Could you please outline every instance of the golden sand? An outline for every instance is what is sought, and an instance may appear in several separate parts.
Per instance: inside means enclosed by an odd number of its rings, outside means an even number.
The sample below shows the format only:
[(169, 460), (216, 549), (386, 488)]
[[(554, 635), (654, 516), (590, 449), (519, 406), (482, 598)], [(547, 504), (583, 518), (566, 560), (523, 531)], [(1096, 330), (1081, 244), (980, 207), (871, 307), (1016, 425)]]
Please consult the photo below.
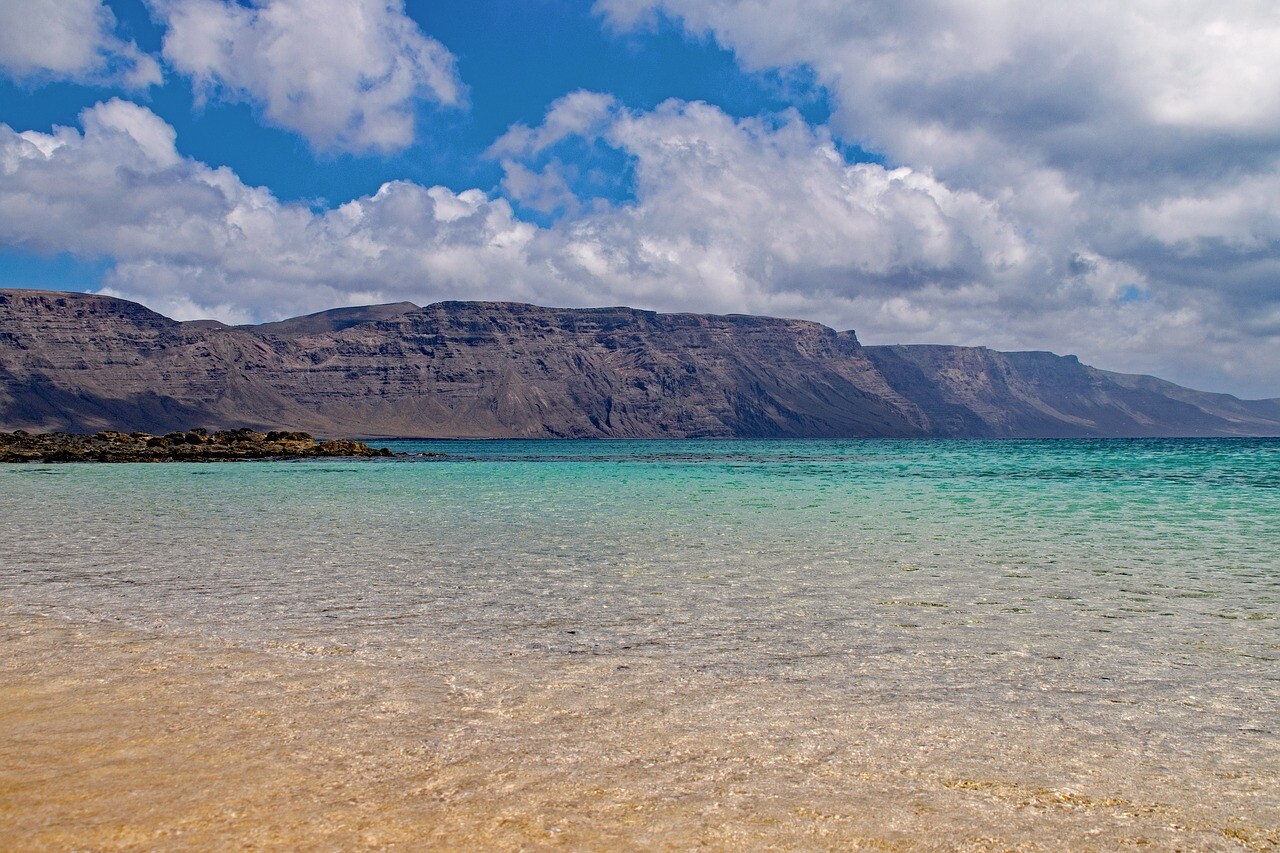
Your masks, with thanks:
[(328, 648), (245, 648), (0, 611), (0, 850), (690, 849), (1056, 850), (1061, 849), (1280, 850), (1276, 776), (1235, 768), (1177, 780), (1146, 772), (1124, 776), (1125, 759), (1066, 758), (1051, 744), (1001, 735), (1005, 723), (944, 720), (931, 727), (830, 702), (788, 702), (788, 684), (695, 683), (671, 678), (657, 666), (602, 657), (565, 662), (552, 679), (524, 668), (401, 670)]

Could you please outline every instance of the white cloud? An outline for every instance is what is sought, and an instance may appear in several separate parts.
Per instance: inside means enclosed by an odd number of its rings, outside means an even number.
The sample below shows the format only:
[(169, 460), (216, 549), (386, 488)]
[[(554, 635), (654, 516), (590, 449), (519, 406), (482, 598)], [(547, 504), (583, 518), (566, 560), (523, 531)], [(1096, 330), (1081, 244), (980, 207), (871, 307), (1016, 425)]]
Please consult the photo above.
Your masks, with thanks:
[(84, 112), (82, 118), (86, 133), (100, 138), (121, 134), (127, 136), (147, 163), (163, 168), (178, 165), (180, 158), (175, 147), (176, 131), (162, 119), (149, 110), (136, 104), (115, 98)]
[(541, 168), (527, 166), (567, 139), (594, 140), (599, 138), (620, 113), (621, 106), (613, 96), (579, 89), (556, 100), (548, 108), (542, 122), (534, 129), (523, 123), (514, 124), (487, 149), (484, 156), (500, 160), (504, 171), (502, 187), (506, 194), (527, 208), (548, 214), (559, 212), (578, 213), (582, 206), (571, 186), (571, 179), (579, 177), (579, 169), (552, 156)]
[(595, 8), (615, 27), (630, 28), (657, 11), (682, 20), (691, 31), (711, 33), (754, 69), (808, 65), (836, 95), (841, 128), (903, 157), (942, 160), (950, 137), (971, 128), (1049, 159), (1082, 160), (1115, 146), (1118, 133), (1138, 127), (1229, 130), (1275, 136), (1280, 112), (1280, 6), (1258, 0), (1187, 3), (1176, 0), (1143, 0), (1122, 4), (1098, 0), (1053, 4), (1003, 0), (915, 0), (891, 4), (860, 0), (599, 0)]
[(425, 35), (405, 13), (403, 0), (259, 0), (248, 6), (221, 0), (153, 0), (153, 8), (167, 26), (163, 49), (164, 58), (177, 70), (192, 77), (200, 93), (260, 104), (268, 122), (300, 133), (321, 150), (390, 151), (408, 146), (414, 140), (416, 111), (423, 100), (454, 107), (464, 102), (465, 90), (455, 71), (455, 57), (438, 41)]
[(636, 160), (636, 203), (594, 213), (566, 227), (578, 244), (593, 246), (592, 256), (612, 257), (611, 275), (683, 284), (694, 300), (712, 300), (720, 310), (764, 309), (783, 292), (821, 298), (998, 281), (1029, 262), (1025, 245), (1002, 221), (995, 206), (972, 193), (954, 192), (925, 174), (870, 164), (847, 165), (825, 132), (811, 128), (793, 113), (777, 123), (760, 119), (735, 121), (714, 106), (670, 101), (645, 114), (623, 113), (606, 132), (606, 139)]
[(610, 118), (619, 108), (618, 102), (611, 95), (583, 90), (578, 90), (554, 101), (549, 107), (543, 121), (535, 130), (522, 123), (514, 125), (489, 147), (487, 155), (496, 158), (525, 158), (537, 155), (568, 137), (595, 136), (606, 126)]
[(159, 63), (139, 50), (134, 42), (120, 39), (115, 34), (116, 20), (110, 9), (100, 0), (15, 0), (0, 4), (0, 70), (21, 81), (71, 80), (79, 82), (116, 83), (133, 90), (161, 83)]
[(1267, 172), (1215, 183), (1199, 190), (1190, 189), (1183, 194), (1164, 198), (1141, 206), (1138, 222), (1142, 232), (1182, 253), (1195, 253), (1218, 244), (1249, 253), (1276, 249), (1280, 241), (1280, 161)]
[(948, 290), (1015, 279), (1038, 263), (993, 204), (970, 192), (954, 192), (920, 172), (844, 162), (825, 133), (808, 127), (798, 116), (737, 122), (713, 106), (672, 101), (649, 113), (613, 112), (609, 124), (580, 124), (636, 161), (636, 202), (588, 208), (548, 229), (517, 221), (505, 199), (397, 181), (324, 213), (281, 202), (264, 189), (246, 186), (227, 168), (216, 169), (179, 156), (173, 129), (146, 108), (114, 98), (83, 113), (83, 133), (60, 127), (50, 134), (5, 130), (0, 157), (6, 206), (0, 212), (0, 239), (10, 245), (46, 252), (69, 251), (116, 260), (111, 286), (151, 301), (168, 292), (180, 292), (206, 306), (241, 305), (260, 318), (348, 300), (344, 293), (377, 291), (408, 298), (493, 297), (636, 302), (656, 307), (764, 311), (819, 301), (881, 296), (902, 291)]
[(1149, 0), (1118, 4), (1104, 0), (1059, 4), (1009, 0), (913, 0), (890, 4), (860, 0), (597, 0), (596, 9), (614, 28), (637, 27), (658, 13), (679, 19), (691, 33), (710, 33), (752, 71), (808, 67), (833, 96), (833, 126), (841, 137), (885, 153), (890, 161), (929, 171), (948, 183), (1000, 199), (1022, 225), (1066, 242), (1089, 241), (1114, 229), (1114, 216), (1182, 194), (1208, 180), (1236, 181), (1243, 175), (1272, 173), (1280, 140), (1280, 5), (1264, 0), (1225, 0), (1213, 3)]
[(575, 213), (580, 210), (581, 205), (564, 174), (566, 166), (555, 159), (540, 171), (529, 168), (519, 162), (504, 158), (502, 164), (505, 174), (500, 185), (507, 196), (521, 203), (524, 207), (546, 214), (551, 214), (560, 211)]
[(0, 128), (0, 244), (37, 252), (71, 252), (83, 257), (107, 257), (115, 262), (106, 282), (112, 291), (185, 316), (200, 313), (233, 319), (278, 317), (355, 302), (415, 298), (475, 298), (494, 276), (508, 279), (505, 294), (531, 296), (524, 252), (536, 229), (515, 219), (508, 203), (475, 190), (460, 193), (403, 182), (386, 183), (377, 193), (318, 214), (303, 205), (282, 203), (267, 190), (245, 185), (232, 171), (183, 158), (174, 148), (174, 130), (144, 107), (114, 99), (84, 111), (83, 132), (57, 127), (51, 135)]

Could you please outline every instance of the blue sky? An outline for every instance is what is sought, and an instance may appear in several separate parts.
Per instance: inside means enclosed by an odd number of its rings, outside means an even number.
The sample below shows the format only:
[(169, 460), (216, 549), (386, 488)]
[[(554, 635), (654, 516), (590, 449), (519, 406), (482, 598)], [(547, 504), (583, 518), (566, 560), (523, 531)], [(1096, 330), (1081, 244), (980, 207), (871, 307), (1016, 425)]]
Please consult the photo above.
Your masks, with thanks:
[(1155, 0), (1129, 10), (1087, 0), (1069, 9), (991, 0), (920, 0), (893, 5), (859, 0), (536, 0), (459, 3), (389, 0), (38, 0), (0, 7), (0, 285), (112, 292), (176, 317), (255, 322), (347, 304), (392, 300), (485, 299), (798, 316), (857, 331), (864, 342), (940, 342), (1075, 353), (1088, 363), (1251, 396), (1280, 396), (1280, 10), (1242, 0), (1196, 3)]
[[(313, 150), (299, 134), (264, 123), (256, 105), (212, 100), (198, 109), (190, 82), (170, 73), (162, 86), (150, 87), (134, 97), (178, 130), (182, 153), (204, 162), (232, 167), (248, 184), (268, 186), (281, 200), (346, 199), (375, 192), (384, 181), (400, 179), (462, 187), (495, 187), (502, 175), (499, 164), (481, 155), (513, 123), (537, 124), (551, 101), (578, 88), (612, 93), (634, 108), (650, 109), (668, 98), (710, 101), (736, 117), (797, 107), (811, 120), (822, 124), (830, 114), (823, 89), (810, 83), (801, 100), (784, 97), (778, 74), (743, 74), (731, 53), (707, 38), (689, 39), (672, 23), (642, 34), (608, 33), (589, 3), (560, 0), (493, 0), (471, 3), (406, 3), (405, 13), (452, 51), (470, 99), (467, 109), (443, 109), (427, 101), (416, 104), (420, 134), (404, 148), (375, 155)], [(16, 128), (48, 130), (54, 124), (75, 125), (80, 110), (114, 94), (113, 87), (9, 79), (0, 82), (5, 122)], [(151, 53), (160, 53), (164, 30), (141, 1), (108, 3), (117, 20), (116, 31)], [(532, 69), (537, 73), (511, 73), (515, 69)]]

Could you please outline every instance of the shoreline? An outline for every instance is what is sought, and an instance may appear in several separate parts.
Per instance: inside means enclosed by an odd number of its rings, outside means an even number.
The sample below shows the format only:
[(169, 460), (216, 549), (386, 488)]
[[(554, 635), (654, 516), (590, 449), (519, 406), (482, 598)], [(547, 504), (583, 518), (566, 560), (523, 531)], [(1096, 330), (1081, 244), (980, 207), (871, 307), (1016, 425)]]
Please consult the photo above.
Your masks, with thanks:
[[(360, 849), (476, 848), (717, 849), (788, 845), (811, 849), (1095, 849), (1131, 845), (1186, 849), (1267, 850), (1280, 846), (1278, 828), (1259, 825), (1274, 778), (1220, 778), (1196, 801), (1200, 779), (1126, 779), (1055, 742), (1009, 745), (997, 720), (987, 732), (962, 719), (920, 721), (872, 707), (838, 718), (816, 703), (808, 720), (766, 717), (770, 696), (787, 685), (672, 682), (656, 661), (602, 658), (567, 660), (551, 682), (521, 676), (521, 668), (438, 664), (403, 671), (340, 646), (308, 647), (302, 641), (264, 649), (22, 613), (11, 605), (0, 608), (0, 635), (9, 653), (0, 664), (0, 843), (6, 849), (199, 849), (325, 847)], [(1255, 819), (1238, 816), (1251, 800)]]

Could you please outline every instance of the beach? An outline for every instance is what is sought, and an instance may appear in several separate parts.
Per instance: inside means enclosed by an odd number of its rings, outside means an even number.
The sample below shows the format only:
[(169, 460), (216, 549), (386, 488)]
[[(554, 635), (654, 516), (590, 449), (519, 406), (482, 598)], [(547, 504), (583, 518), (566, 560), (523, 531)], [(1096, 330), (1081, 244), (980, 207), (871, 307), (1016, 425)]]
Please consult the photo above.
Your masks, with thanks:
[(806, 703), (804, 716), (777, 710), (784, 685), (669, 683), (650, 672), (618, 678), (612, 660), (567, 665), (558, 684), (524, 684), (518, 673), (441, 672), (412, 684), (322, 648), (252, 652), (229, 647), (174, 646), (167, 638), (5, 614), (1, 737), (0, 844), (7, 849), (475, 848), (682, 849), (700, 845), (714, 848), (965, 849), (1272, 849), (1277, 842), (1274, 820), (1276, 779), (1244, 769), (1182, 768), (1177, 777), (1134, 778), (1126, 771), (1144, 745), (1045, 725), (1004, 730), (1011, 721), (943, 713), (928, 721), (890, 716), (903, 709)]
[[(447, 444), (453, 462), (255, 463), (251, 466), (40, 466), (6, 470), (4, 537), (11, 549), (0, 589), (0, 846), (9, 849), (689, 849), (1113, 849), (1268, 850), (1280, 845), (1280, 749), (1276, 735), (1276, 567), (1265, 536), (1274, 524), (1268, 443), (1202, 448), (1107, 445), (1025, 449), (747, 443), (528, 447), (517, 442), (473, 448)], [(1130, 538), (1127, 551), (1107, 539), (1112, 527)], [(1048, 460), (1031, 471), (1017, 453)]]

